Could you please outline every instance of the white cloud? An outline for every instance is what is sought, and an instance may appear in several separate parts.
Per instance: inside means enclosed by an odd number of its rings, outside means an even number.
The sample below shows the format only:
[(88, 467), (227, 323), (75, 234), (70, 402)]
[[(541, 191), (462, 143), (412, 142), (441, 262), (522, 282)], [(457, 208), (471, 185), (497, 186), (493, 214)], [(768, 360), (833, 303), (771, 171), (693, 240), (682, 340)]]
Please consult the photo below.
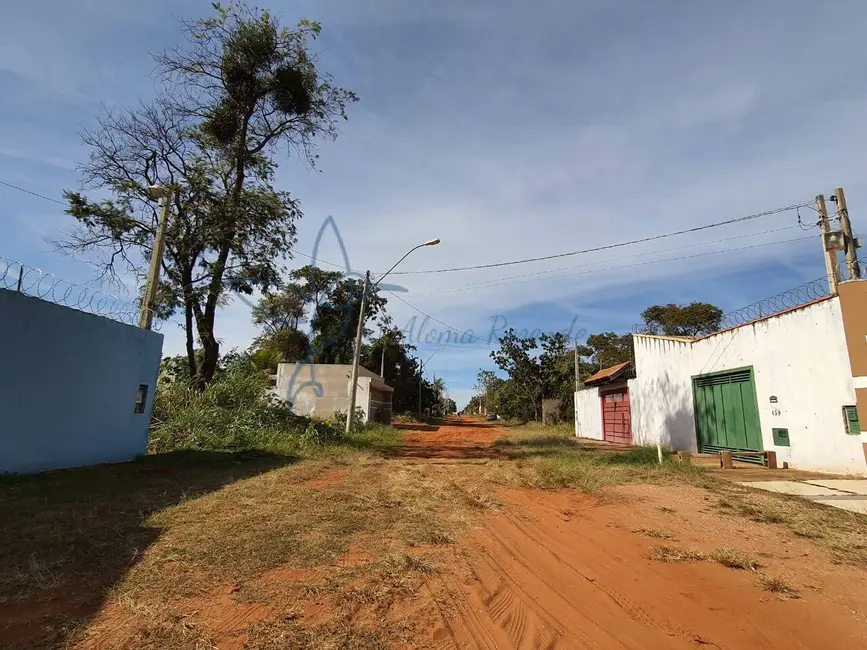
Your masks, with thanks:
[[(867, 15), (863, 2), (843, 1), (821, 6), (802, 0), (755, 3), (538, 2), (410, 3), (391, 0), (304, 2), (275, 6), (287, 23), (303, 15), (323, 20), (322, 64), (361, 95), (338, 141), (322, 145), (321, 174), (287, 162), (279, 172), (280, 184), (300, 198), (307, 217), (299, 224), (299, 251), (309, 253), (322, 218), (335, 216), (355, 268), (385, 269), (411, 246), (435, 235), (444, 240), (440, 247), (418, 251), (400, 268), (407, 270), (468, 265), (563, 252), (690, 227), (800, 201), (845, 185), (857, 229), (859, 205), (867, 205), (867, 185), (861, 177), (867, 142), (861, 123), (865, 105), (859, 29)], [(52, 165), (83, 159), (67, 116), (71, 104), (84, 122), (98, 102), (131, 101), (152, 91), (148, 53), (178, 37), (169, 13), (194, 17), (209, 11), (207, 2), (159, 3), (134, 8), (95, 0), (86, 4), (16, 5), (0, 27), (0, 59), (5, 69), (34, 84), (34, 121), (18, 115), (2, 128), (4, 153)], [(573, 311), (611, 322), (629, 317), (636, 286), (662, 288), (671, 295), (731, 303), (755, 300), (774, 284), (762, 269), (771, 264), (804, 281), (822, 273), (819, 244), (794, 244), (604, 272), (440, 294), (429, 291), (517, 274), (593, 262), (601, 269), (642, 253), (794, 224), (794, 215), (781, 215), (745, 225), (626, 249), (529, 265), (455, 274), (394, 276), (411, 290), (406, 299), (456, 327), (483, 329), (495, 313), (536, 317), (550, 330), (549, 316)], [(246, 346), (254, 333), (246, 306), (236, 302), (220, 312), (216, 333), (228, 346)], [(486, 364), (487, 351), (461, 347), (441, 356), (442, 370), (465, 384), (474, 364)], [(42, 255), (41, 228), (15, 219), (15, 256)], [(733, 281), (721, 288), (716, 279), (736, 269), (752, 269), (756, 280), (748, 287)], [(167, 326), (166, 352), (183, 351), (183, 338)], [(321, 258), (340, 262), (340, 253), (332, 240), (320, 252)], [(612, 296), (621, 298), (624, 307), (586, 308)], [(397, 322), (406, 321), (414, 312), (392, 300)], [(17, 171), (17, 164), (0, 158), (0, 179)], [(17, 212), (30, 208), (22, 196), (8, 205)], [(791, 232), (759, 236), (756, 243), (792, 236)], [(747, 242), (733, 241), (695, 250), (736, 247)], [(33, 176), (31, 186), (55, 181)]]

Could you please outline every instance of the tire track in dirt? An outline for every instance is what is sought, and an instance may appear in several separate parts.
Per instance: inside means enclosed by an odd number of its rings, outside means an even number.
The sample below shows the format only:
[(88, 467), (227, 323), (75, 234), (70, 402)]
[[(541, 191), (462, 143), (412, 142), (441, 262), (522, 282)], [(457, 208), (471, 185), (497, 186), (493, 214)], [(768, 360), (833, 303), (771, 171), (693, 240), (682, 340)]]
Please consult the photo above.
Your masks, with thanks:
[[(655, 515), (644, 511), (640, 501), (606, 503), (574, 491), (554, 492), (520, 489), (499, 494), (505, 503), (502, 512), (485, 514), (479, 526), (458, 542), (449, 571), (428, 579), (432, 591), (451, 606), (439, 608), (450, 647), (515, 650), (567, 648), (653, 650), (709, 648), (713, 649), (826, 650), (866, 647), (867, 629), (849, 613), (814, 593), (801, 599), (782, 599), (756, 588), (754, 572), (732, 570), (708, 562), (664, 564), (646, 558), (653, 541), (629, 532)], [(489, 427), (480, 431), (480, 439), (474, 442), (468, 426), (443, 426), (436, 433), (436, 444), (453, 443), (447, 448), (412, 454), (413, 459), (454, 458), (465, 444), (473, 458), (494, 437)], [(709, 531), (703, 546), (737, 545), (738, 539), (716, 540)], [(425, 435), (414, 436), (413, 445), (424, 448)], [(464, 465), (458, 472), (479, 472), (474, 466)]]

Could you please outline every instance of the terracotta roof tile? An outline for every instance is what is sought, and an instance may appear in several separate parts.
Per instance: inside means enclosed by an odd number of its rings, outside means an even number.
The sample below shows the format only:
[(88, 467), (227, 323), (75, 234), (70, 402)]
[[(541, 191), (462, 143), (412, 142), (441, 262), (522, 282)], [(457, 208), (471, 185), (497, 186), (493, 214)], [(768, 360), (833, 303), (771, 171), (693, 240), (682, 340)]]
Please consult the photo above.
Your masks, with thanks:
[(584, 384), (589, 384), (613, 378), (632, 364), (628, 361), (601, 370), (585, 380)]

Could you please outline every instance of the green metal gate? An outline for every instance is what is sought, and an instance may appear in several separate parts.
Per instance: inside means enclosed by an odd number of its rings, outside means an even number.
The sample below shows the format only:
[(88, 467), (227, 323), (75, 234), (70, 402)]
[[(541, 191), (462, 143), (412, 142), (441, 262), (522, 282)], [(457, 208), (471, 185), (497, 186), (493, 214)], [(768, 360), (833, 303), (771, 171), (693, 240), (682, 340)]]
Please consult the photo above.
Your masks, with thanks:
[[(754, 379), (751, 367), (696, 376), (692, 378), (697, 439), (699, 451), (703, 453), (714, 453), (721, 450), (742, 451), (762, 451), (763, 447)], [(761, 463), (761, 459), (742, 457), (737, 459)]]

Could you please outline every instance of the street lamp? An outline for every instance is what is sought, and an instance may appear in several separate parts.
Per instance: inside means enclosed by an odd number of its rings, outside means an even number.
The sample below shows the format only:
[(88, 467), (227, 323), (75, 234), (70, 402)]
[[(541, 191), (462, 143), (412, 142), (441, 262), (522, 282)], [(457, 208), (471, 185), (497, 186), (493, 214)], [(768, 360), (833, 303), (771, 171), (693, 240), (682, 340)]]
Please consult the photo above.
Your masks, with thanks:
[(151, 185), (148, 189), (148, 195), (151, 200), (158, 201), (159, 211), (159, 218), (146, 285), (141, 307), (139, 326), (144, 329), (151, 329), (156, 303), (156, 294), (158, 286), (160, 270), (164, 251), (165, 231), (168, 218), (169, 206), (173, 190), (159, 185)]
[(423, 417), (422, 416), (422, 390), (423, 372), (424, 368), (427, 364), (433, 357), (437, 353), (446, 347), (441, 347), (434, 351), (425, 362), (421, 363), (419, 373), (419, 418)]
[(393, 270), (414, 251), (425, 246), (434, 246), (440, 243), (440, 238), (435, 238), (416, 246), (408, 251), (385, 273), (371, 286), (370, 281), (370, 270), (366, 271), (358, 321), (351, 374), (350, 395), (349, 405), (346, 422), (346, 434), (350, 433), (353, 425), (355, 413), (355, 405), (357, 390), (357, 384), (364, 320), (364, 315), (366, 304), (366, 296), (369, 289), (375, 289), (389, 273)]

